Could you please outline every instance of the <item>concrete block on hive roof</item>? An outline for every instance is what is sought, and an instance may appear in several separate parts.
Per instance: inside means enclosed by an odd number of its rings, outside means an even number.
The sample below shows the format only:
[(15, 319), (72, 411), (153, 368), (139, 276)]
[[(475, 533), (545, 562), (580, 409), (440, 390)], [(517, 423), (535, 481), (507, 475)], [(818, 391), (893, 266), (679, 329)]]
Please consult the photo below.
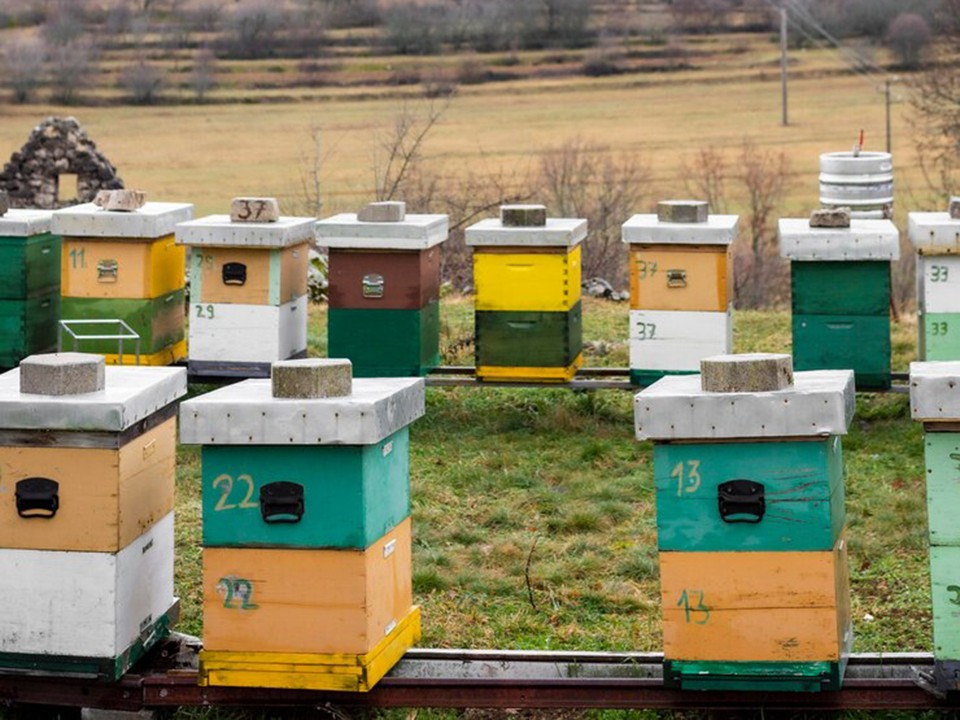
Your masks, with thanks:
[(352, 362), (348, 359), (324, 358), (309, 358), (274, 362), (271, 369), (272, 394), (274, 398), (288, 398), (311, 399), (349, 396), (352, 391)]
[(504, 227), (542, 227), (546, 225), (547, 218), (545, 205), (536, 204), (513, 204), (500, 206), (500, 214), (501, 222)]
[(238, 197), (231, 200), (230, 221), (237, 223), (270, 223), (279, 221), (280, 214), (278, 201), (272, 197)]
[(946, 362), (911, 362), (909, 369), (911, 415), (914, 420), (934, 422), (953, 422), (960, 421), (960, 361), (948, 361)]
[(129, 189), (117, 189), (113, 190), (99, 190), (94, 198), (93, 203), (104, 210), (108, 211), (127, 212), (135, 212), (145, 204), (146, 200), (146, 193), (142, 191)]
[(383, 201), (369, 203), (357, 213), (357, 221), (365, 222), (391, 223), (404, 221), (406, 214), (406, 207), (405, 202), (399, 201)]
[(948, 210), (949, 216), (953, 219), (960, 220), (960, 196), (952, 196), (949, 201)]
[(718, 355), (702, 359), (700, 363), (701, 375), (701, 386), (704, 391), (721, 393), (738, 392), (765, 392), (782, 390), (793, 385), (793, 369), (792, 356), (788, 354), (753, 353), (743, 354)]
[(669, 223), (702, 223), (707, 222), (709, 214), (708, 202), (696, 200), (666, 200), (658, 203), (657, 210), (657, 217), (660, 222)]
[(661, 221), (658, 214), (634, 214), (622, 226), (622, 241), (628, 244), (674, 244), (729, 245), (736, 237), (739, 220), (738, 215), (708, 215), (705, 221), (696, 223), (666, 222)]
[(3, 190), (0, 190), (0, 217), (6, 214), (10, 208), (9, 207), (9, 197), (7, 191)]
[(20, 389), (21, 393), (59, 396), (98, 392), (104, 388), (105, 361), (103, 356), (93, 354), (72, 352), (31, 355), (20, 362)]
[(23, 209), (11, 208), (0, 219), (0, 236), (11, 237), (28, 237), (49, 232), (51, 227), (51, 221), (52, 211), (47, 210)]
[(895, 260), (899, 258), (899, 230), (890, 220), (853, 218), (848, 228), (823, 228), (811, 227), (808, 218), (783, 218), (778, 221), (779, 248), (781, 256), (796, 261), (880, 261)]
[(229, 215), (218, 214), (180, 223), (176, 227), (176, 244), (227, 247), (245, 247), (278, 249), (314, 241), (315, 236), (314, 227), (315, 218), (280, 216), (276, 221), (267, 223), (233, 222)]
[(815, 228), (846, 228), (850, 227), (851, 219), (851, 209), (848, 207), (838, 207), (836, 208), (821, 208), (813, 211), (810, 217), (809, 226)]
[(572, 248), (584, 241), (587, 235), (587, 220), (575, 218), (547, 218), (543, 226), (506, 226), (500, 218), (482, 220), (467, 228), (465, 232), (466, 245), (472, 246), (523, 247), (561, 247)]
[(88, 203), (53, 211), (51, 223), (51, 232), (65, 237), (92, 238), (104, 237), (113, 238), (157, 239), (173, 233), (177, 224), (190, 220), (193, 215), (193, 205), (188, 203), (146, 202), (135, 212), (120, 212), (105, 210), (93, 203)]
[(960, 253), (960, 218), (954, 220), (948, 212), (909, 212), (908, 217), (908, 235), (912, 244), (920, 255), (944, 255)]
[(416, 251), (425, 250), (440, 244), (447, 239), (449, 228), (448, 216), (444, 214), (406, 214), (401, 222), (363, 222), (354, 213), (342, 213), (317, 221), (315, 225), (316, 241), (318, 246), (337, 249), (396, 250)]

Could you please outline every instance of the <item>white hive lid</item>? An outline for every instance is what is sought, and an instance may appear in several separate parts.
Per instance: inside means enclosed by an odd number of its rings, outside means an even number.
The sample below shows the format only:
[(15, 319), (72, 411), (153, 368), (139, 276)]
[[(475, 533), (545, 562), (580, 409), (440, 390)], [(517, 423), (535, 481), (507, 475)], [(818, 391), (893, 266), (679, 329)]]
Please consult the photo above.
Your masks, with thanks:
[(12, 208), (0, 217), (0, 237), (29, 237), (50, 232), (52, 212), (51, 210), (32, 209), (20, 209)]
[(210, 215), (198, 219), (176, 224), (176, 243), (186, 245), (237, 247), (281, 248), (312, 241), (314, 237), (314, 218), (304, 217), (282, 216), (275, 222), (258, 223), (240, 222), (231, 222), (229, 215)]
[(622, 224), (622, 239), (624, 243), (633, 244), (707, 244), (728, 245), (735, 239), (739, 220), (738, 215), (709, 215), (705, 222), (697, 223), (673, 223), (660, 221), (657, 214), (635, 214)]
[(899, 256), (899, 231), (891, 220), (853, 218), (849, 228), (811, 228), (807, 218), (785, 218), (778, 221), (780, 256), (796, 261), (854, 261), (863, 260), (880, 261), (897, 260)]
[(91, 431), (122, 431), (151, 415), (187, 393), (187, 374), (184, 368), (162, 367), (109, 366), (105, 368), (105, 389), (96, 392), (73, 395), (51, 395), (25, 394), (20, 392), (20, 369), (14, 369), (0, 375), (0, 429)]
[(374, 444), (421, 417), (425, 411), (425, 384), (423, 378), (354, 378), (352, 384), (352, 394), (348, 396), (311, 399), (273, 398), (270, 379), (251, 379), (222, 388), (182, 403), (180, 409), (180, 439), (186, 444), (221, 445), (237, 444), (304, 445), (361, 445)]
[(587, 237), (587, 220), (571, 218), (547, 218), (545, 226), (504, 226), (499, 218), (484, 219), (467, 228), (465, 233), (467, 246), (494, 246), (509, 247), (540, 246), (573, 247), (581, 243)]
[(809, 437), (845, 434), (853, 417), (855, 401), (853, 372), (849, 370), (795, 372), (793, 386), (777, 391), (748, 393), (728, 392), (708, 392), (701, 389), (701, 375), (667, 376), (635, 395), (634, 410), (636, 438), (641, 440), (722, 439), (773, 437)]
[(410, 250), (424, 250), (444, 242), (448, 238), (449, 226), (448, 216), (444, 214), (406, 214), (402, 221), (394, 222), (366, 222), (358, 220), (356, 213), (343, 213), (315, 222), (316, 243), (321, 247), (359, 249)]
[(960, 361), (931, 362), (911, 362), (909, 371), (911, 418), (921, 421), (960, 421)]
[(922, 254), (943, 254), (960, 253), (960, 219), (953, 219), (948, 212), (910, 212), (908, 216), (908, 233), (913, 246)]
[(53, 212), (51, 228), (55, 234), (68, 237), (156, 239), (173, 233), (177, 224), (192, 219), (194, 205), (186, 203), (147, 202), (140, 209), (131, 212), (107, 211), (92, 203), (65, 208)]

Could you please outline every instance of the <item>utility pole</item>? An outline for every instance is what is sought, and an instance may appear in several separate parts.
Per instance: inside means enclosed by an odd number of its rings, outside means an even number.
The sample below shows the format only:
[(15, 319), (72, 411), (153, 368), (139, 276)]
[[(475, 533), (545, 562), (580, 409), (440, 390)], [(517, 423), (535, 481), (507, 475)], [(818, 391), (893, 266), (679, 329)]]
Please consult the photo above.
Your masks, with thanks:
[(788, 105), (787, 82), (787, 11), (786, 7), (781, 7), (780, 12), (780, 38), (781, 60), (782, 113), (782, 126), (788, 126)]

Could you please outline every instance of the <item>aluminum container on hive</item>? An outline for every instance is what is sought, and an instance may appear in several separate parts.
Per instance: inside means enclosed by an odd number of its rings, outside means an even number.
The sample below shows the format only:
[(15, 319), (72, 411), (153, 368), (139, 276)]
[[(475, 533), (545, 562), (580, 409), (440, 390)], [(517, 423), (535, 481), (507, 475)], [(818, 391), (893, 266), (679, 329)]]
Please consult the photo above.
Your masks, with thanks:
[(955, 218), (948, 212), (910, 212), (908, 218), (910, 239), (917, 253), (918, 345), (918, 359), (934, 361), (960, 360), (960, 253), (960, 217)]
[[(123, 327), (112, 321), (121, 320), (139, 336), (139, 364), (152, 365), (170, 364), (186, 357), (185, 324), (183, 310), (185, 279), (185, 252), (175, 244), (174, 229), (177, 223), (190, 219), (194, 205), (183, 203), (147, 202), (134, 211), (104, 210), (94, 202), (53, 211), (51, 231), (63, 237), (61, 261), (61, 318), (80, 340), (69, 338), (60, 330), (64, 348), (103, 354), (109, 364), (132, 364), (137, 362), (135, 341), (126, 340), (118, 350), (118, 340), (83, 339), (85, 335), (112, 336), (124, 332)], [(95, 324), (83, 323), (92, 320), (109, 321)]]
[(329, 289), (328, 354), (332, 357), (346, 357), (351, 359), (357, 377), (419, 376), (439, 365), (439, 302), (441, 246), (448, 236), (447, 215), (407, 213), (403, 202), (372, 203), (357, 213), (343, 213), (318, 221), (315, 227), (317, 244), (329, 250)]
[[(792, 372), (789, 355), (730, 355), (703, 359), (703, 374), (663, 377), (635, 397), (636, 437), (654, 440), (654, 475), (664, 631), (665, 683), (687, 689), (726, 689), (816, 691), (839, 689), (852, 641), (845, 522), (841, 441), (853, 416), (853, 374), (849, 371)], [(746, 390), (742, 375), (722, 388), (706, 370), (754, 371), (778, 364), (782, 378)]]
[(0, 625), (0, 671), (80, 674), (115, 680), (165, 634), (179, 612), (173, 586), (173, 505), (175, 474), (175, 401), (186, 393), (186, 371), (179, 368), (106, 367), (99, 355), (67, 353), (26, 357), (18, 369), (0, 375), (0, 513), (0, 593), (5, 609)]

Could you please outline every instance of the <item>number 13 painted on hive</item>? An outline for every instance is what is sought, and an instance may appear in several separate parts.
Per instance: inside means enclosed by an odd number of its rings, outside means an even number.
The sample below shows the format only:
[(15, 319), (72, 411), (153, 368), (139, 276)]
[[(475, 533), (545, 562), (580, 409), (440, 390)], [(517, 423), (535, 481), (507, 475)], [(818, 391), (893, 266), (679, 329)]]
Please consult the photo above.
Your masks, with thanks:
[(677, 479), (677, 493), (678, 497), (682, 497), (685, 493), (689, 494), (694, 493), (701, 487), (701, 477), (699, 472), (700, 460), (689, 460), (685, 463), (682, 461), (675, 466), (670, 476)]

